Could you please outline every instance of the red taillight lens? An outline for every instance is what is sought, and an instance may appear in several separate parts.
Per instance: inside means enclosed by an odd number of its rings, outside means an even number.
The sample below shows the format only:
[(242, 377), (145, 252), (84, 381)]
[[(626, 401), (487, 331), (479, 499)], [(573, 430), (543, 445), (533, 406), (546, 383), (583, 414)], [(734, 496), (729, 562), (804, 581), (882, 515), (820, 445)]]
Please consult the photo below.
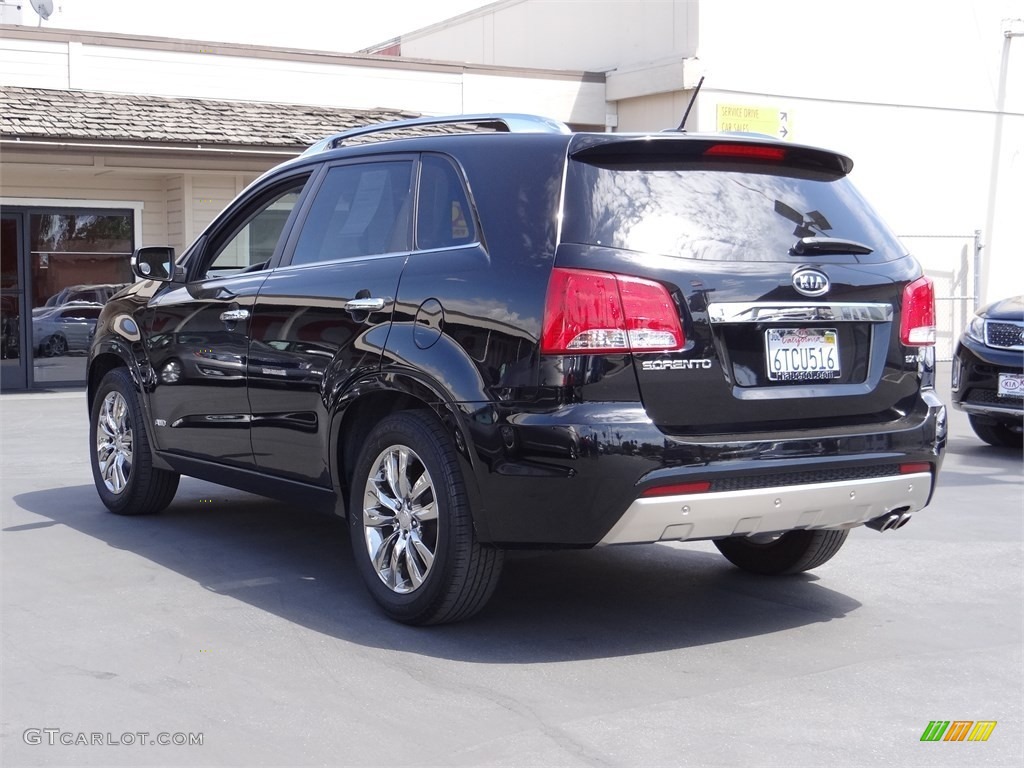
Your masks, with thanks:
[(634, 351), (649, 351), (679, 349), (684, 345), (684, 335), (680, 324), (679, 311), (663, 284), (638, 278), (618, 275), (616, 279), (621, 297), (630, 349)]
[(927, 472), (931, 472), (931, 464), (922, 462), (923, 463), (908, 463), (899, 465), (899, 470), (901, 474), (914, 474)]
[(904, 290), (901, 317), (900, 336), (903, 344), (909, 346), (930, 346), (935, 344), (936, 333), (935, 322), (935, 308), (934, 285), (928, 277), (922, 277), (906, 285)]
[(784, 160), (786, 156), (786, 150), (780, 147), (738, 144), (714, 144), (702, 153), (706, 157), (770, 161), (777, 162)]
[(659, 283), (639, 278), (597, 271), (555, 268), (549, 281), (540, 351), (546, 354), (603, 353), (639, 351), (660, 351), (682, 348), (685, 341), (676, 306), (665, 287)]
[(656, 497), (693, 494), (702, 493), (709, 491), (712, 483), (704, 481), (670, 485), (656, 486), (648, 489), (641, 493), (641, 497)]

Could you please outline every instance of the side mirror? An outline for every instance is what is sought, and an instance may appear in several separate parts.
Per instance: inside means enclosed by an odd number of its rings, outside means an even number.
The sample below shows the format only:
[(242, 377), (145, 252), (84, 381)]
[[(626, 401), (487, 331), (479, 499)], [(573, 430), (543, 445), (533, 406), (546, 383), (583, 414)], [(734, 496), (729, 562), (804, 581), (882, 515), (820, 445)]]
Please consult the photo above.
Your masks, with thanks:
[(131, 267), (133, 272), (137, 277), (148, 280), (169, 281), (175, 281), (183, 278), (183, 269), (175, 265), (175, 255), (174, 248), (169, 246), (147, 246), (135, 250), (131, 258)]

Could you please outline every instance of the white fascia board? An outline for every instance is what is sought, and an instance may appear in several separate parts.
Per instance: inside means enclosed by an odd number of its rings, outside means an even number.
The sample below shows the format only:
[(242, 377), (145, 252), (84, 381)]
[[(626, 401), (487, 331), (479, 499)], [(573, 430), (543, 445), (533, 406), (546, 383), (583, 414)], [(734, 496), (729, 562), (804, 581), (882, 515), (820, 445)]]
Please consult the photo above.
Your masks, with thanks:
[(606, 76), (606, 96), (609, 101), (616, 101), (653, 95), (688, 90), (696, 86), (703, 71), (700, 61), (696, 58), (685, 58), (673, 57), (668, 59), (637, 65), (633, 65), (609, 71)]

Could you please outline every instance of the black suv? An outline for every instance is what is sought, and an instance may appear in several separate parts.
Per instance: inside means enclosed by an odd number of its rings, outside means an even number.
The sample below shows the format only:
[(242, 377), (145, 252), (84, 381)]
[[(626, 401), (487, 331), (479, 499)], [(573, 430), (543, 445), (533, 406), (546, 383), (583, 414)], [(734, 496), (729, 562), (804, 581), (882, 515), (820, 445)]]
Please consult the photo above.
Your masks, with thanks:
[(972, 428), (979, 438), (994, 446), (1020, 448), (1024, 442), (1024, 295), (994, 302), (980, 309), (971, 320), (958, 342), (951, 368), (953, 406), (967, 413)]
[(764, 575), (805, 571), (831, 559), (854, 526), (896, 529), (930, 501), (946, 438), (945, 410), (933, 391), (934, 298), (932, 284), (846, 178), (853, 163), (835, 152), (744, 135), (574, 133), (550, 120), (519, 115), (460, 116), (369, 126), (325, 139), (251, 184), (175, 263), (171, 248), (141, 248), (132, 259), (139, 281), (106, 304), (92, 347), (88, 383), (94, 477), (103, 503), (119, 515), (157, 512), (172, 500), (180, 473), (280, 498), (328, 505), (349, 520), (356, 565), (372, 595), (390, 616), (409, 623), (437, 623), (466, 617), (481, 608), (495, 588), (505, 548), (575, 547), (709, 538), (738, 567)]

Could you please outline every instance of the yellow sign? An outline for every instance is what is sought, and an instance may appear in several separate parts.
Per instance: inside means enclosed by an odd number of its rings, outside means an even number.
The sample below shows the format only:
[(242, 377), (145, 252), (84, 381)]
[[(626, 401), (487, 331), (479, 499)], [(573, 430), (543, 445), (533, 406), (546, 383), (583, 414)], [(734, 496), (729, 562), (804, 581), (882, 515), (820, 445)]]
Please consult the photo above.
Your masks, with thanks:
[(729, 104), (717, 104), (716, 127), (718, 131), (757, 133), (786, 140), (792, 140), (792, 115), (789, 110), (775, 107)]

